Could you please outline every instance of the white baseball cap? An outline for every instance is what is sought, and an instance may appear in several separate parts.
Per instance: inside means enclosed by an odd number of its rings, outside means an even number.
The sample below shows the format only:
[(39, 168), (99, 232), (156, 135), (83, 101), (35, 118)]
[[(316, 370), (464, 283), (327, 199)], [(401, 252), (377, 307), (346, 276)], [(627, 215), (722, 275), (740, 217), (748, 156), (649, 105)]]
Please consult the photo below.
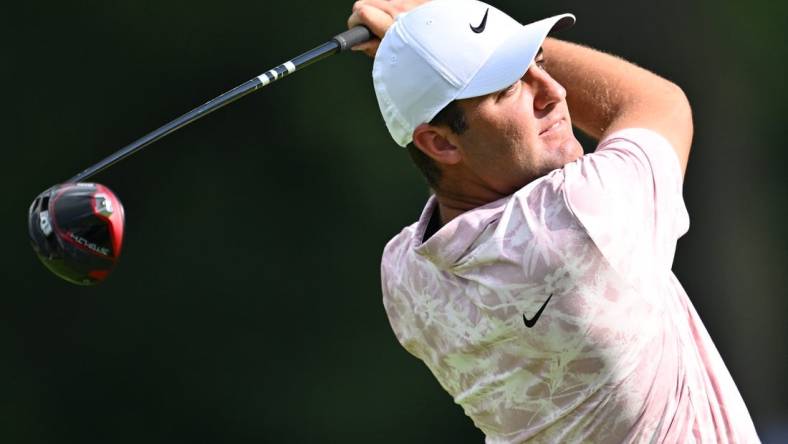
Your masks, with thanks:
[(496, 8), (478, 0), (434, 0), (398, 16), (385, 35), (377, 51), (372, 72), (375, 91), (380, 109), (390, 133), (396, 142), (403, 147), (412, 141), (413, 130), (420, 124), (429, 122), (453, 100), (480, 96), (504, 89), (523, 77), (549, 32), (574, 25), (575, 17), (571, 14), (563, 14), (525, 25), (521, 24)]

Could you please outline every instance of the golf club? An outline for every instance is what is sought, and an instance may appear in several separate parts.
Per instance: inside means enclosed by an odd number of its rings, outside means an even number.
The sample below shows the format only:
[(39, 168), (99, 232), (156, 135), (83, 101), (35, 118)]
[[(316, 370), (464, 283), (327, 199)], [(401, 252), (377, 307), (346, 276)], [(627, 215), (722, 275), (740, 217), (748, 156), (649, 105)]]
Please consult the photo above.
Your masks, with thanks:
[(104, 280), (114, 268), (121, 250), (125, 219), (121, 202), (110, 189), (102, 185), (82, 182), (151, 144), (202, 117), (309, 65), (369, 40), (371, 35), (368, 29), (362, 26), (357, 26), (335, 36), (327, 42), (269, 70), (198, 107), (147, 134), (69, 179), (66, 183), (53, 186), (37, 196), (31, 205), (28, 214), (28, 231), (34, 251), (47, 268), (63, 279), (79, 285), (93, 285)]

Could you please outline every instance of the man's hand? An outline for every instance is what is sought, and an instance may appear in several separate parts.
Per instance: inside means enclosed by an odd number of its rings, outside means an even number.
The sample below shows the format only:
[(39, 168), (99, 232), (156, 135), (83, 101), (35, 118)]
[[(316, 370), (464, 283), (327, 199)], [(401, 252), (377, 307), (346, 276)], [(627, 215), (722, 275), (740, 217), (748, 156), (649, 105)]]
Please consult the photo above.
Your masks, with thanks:
[(373, 59), (381, 40), (398, 15), (429, 1), (427, 0), (359, 0), (354, 3), (351, 14), (347, 23), (349, 28), (359, 25), (365, 25), (376, 37), (365, 43), (356, 46), (351, 49), (364, 52)]

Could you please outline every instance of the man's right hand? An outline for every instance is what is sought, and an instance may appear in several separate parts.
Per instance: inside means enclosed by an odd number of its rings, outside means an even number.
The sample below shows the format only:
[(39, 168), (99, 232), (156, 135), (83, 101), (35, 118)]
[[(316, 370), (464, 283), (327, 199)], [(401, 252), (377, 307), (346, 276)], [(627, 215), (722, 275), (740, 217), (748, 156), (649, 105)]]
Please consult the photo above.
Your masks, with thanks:
[(429, 1), (430, 0), (359, 0), (354, 3), (351, 14), (347, 22), (349, 28), (359, 25), (365, 25), (376, 37), (365, 43), (356, 46), (351, 49), (364, 52), (373, 59), (381, 40), (398, 15)]

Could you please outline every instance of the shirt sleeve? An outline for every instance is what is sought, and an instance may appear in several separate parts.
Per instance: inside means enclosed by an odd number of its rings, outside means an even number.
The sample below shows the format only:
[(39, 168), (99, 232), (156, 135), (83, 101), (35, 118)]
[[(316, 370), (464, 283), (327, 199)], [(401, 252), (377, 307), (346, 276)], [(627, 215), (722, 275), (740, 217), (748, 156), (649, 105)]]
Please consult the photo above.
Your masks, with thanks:
[(659, 134), (647, 129), (625, 129), (612, 134), (600, 143), (596, 151), (564, 167), (564, 184), (566, 204), (587, 232), (597, 247), (614, 268), (624, 276), (644, 277), (671, 269), (677, 241), (689, 229), (689, 218), (682, 196), (682, 176), (678, 158), (668, 141)]

